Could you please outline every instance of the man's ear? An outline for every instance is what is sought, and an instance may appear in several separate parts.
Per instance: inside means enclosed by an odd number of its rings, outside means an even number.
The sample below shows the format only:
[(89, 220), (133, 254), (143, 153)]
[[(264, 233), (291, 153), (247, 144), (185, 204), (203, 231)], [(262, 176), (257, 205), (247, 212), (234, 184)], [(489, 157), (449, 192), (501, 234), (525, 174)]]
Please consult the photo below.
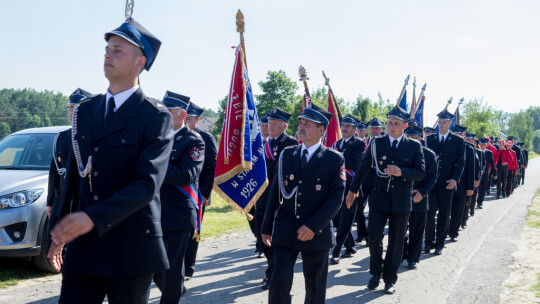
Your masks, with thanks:
[(137, 60), (137, 64), (136, 65), (137, 67), (140, 71), (141, 72), (143, 71), (146, 64), (146, 60), (147, 60), (145, 56), (139, 56)]

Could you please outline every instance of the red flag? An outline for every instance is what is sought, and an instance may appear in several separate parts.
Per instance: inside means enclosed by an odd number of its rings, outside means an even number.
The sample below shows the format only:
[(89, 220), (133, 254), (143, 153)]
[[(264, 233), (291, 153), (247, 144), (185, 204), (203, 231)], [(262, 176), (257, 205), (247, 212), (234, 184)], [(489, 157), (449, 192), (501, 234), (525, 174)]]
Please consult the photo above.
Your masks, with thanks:
[(323, 138), (323, 142), (326, 147), (332, 147), (335, 142), (341, 138), (340, 122), (338, 116), (338, 111), (337, 106), (334, 100), (330, 91), (329, 90), (328, 97), (328, 104), (327, 111), (333, 114), (333, 116), (329, 123)]

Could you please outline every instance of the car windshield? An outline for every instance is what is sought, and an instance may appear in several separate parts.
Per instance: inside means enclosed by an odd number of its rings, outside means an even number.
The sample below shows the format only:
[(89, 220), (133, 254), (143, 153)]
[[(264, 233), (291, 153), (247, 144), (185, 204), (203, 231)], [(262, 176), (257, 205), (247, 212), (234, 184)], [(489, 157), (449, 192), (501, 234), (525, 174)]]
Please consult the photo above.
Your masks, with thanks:
[(56, 134), (21, 134), (19, 135), (9, 135), (0, 142), (0, 169), (23, 170), (48, 170), (52, 159), (52, 147)]

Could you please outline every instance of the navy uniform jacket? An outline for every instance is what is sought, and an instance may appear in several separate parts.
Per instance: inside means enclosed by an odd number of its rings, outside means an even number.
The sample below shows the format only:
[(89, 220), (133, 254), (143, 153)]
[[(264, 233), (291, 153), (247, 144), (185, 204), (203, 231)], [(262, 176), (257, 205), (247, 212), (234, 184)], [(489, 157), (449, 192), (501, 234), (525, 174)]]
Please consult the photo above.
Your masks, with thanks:
[(475, 167), (476, 174), (475, 177), (475, 181), (480, 181), (484, 171), (486, 171), (486, 160), (483, 153), (482, 154), (482, 150), (475, 148), (475, 149), (477, 160)]
[(59, 133), (56, 140), (56, 145), (54, 149), (53, 159), (51, 159), (48, 182), (47, 206), (53, 206), (52, 215), (59, 216), (60, 214), (60, 204), (61, 194), (64, 184), (65, 172), (61, 175), (58, 171), (58, 169), (62, 170), (67, 168), (68, 161), (68, 157), (72, 148), (71, 143), (71, 129), (69, 129)]
[[(285, 148), (281, 155), (283, 172), (281, 172), (283, 178), (285, 190), (290, 193), (294, 187), (298, 187), (297, 194), (288, 199), (282, 198), (279, 187), (278, 174), (275, 174), (269, 194), (267, 207), (261, 229), (262, 234), (273, 235), (272, 243), (294, 250), (300, 250), (313, 251), (329, 249), (335, 245), (335, 238), (331, 221), (338, 212), (342, 204), (344, 193), (346, 175), (344, 167), (344, 160), (342, 155), (334, 150), (327, 148), (322, 144), (313, 155), (302, 171), (301, 166), (301, 145)], [(312, 240), (305, 242), (298, 240), (296, 231), (304, 224), (316, 234)], [(295, 213), (295, 196), (297, 201)]]
[(493, 156), (493, 152), (488, 149), (484, 149), (484, 158), (486, 163), (485, 170), (482, 176), (482, 180), (487, 180), (489, 177), (489, 170), (494, 173), (492, 174), (497, 177), (497, 172)]
[(463, 138), (448, 132), (446, 140), (441, 144), (439, 141), (439, 134), (432, 134), (426, 137), (426, 141), (427, 147), (431, 149), (437, 155), (436, 159), (438, 163), (438, 173), (437, 182), (433, 190), (444, 191), (453, 191), (454, 189), (450, 190), (446, 189), (447, 185), (446, 181), (453, 179), (459, 184), (461, 178), (463, 173), (465, 160), (465, 142)]
[[(390, 177), (390, 186), (387, 179), (376, 175), (374, 185), (369, 200), (369, 208), (378, 210), (389, 213), (409, 213), (412, 209), (412, 198), (413, 182), (422, 180), (425, 175), (425, 162), (421, 144), (417, 141), (403, 136), (394, 154), (391, 153), (391, 146), (389, 136), (387, 135), (373, 139), (363, 158), (360, 166), (356, 173), (350, 188), (351, 192), (356, 193), (360, 190), (361, 183), (376, 161), (382, 172), (388, 165), (396, 165), (401, 169), (402, 175), (399, 177)], [(376, 144), (376, 159), (372, 153), (372, 145)]]
[(517, 145), (513, 145), (512, 148), (513, 152), (514, 151), (516, 155), (518, 169), (522, 167), (521, 166), (523, 163), (522, 150)]
[[(338, 151), (342, 153), (345, 161), (345, 169), (349, 172), (353, 173), (357, 170), (359, 166), (366, 149), (366, 146), (363, 140), (358, 139), (354, 134), (350, 139), (341, 146), (341, 143), (345, 140), (343, 139), (338, 140), (335, 145)], [(347, 192), (353, 178), (348, 172), (347, 177), (346, 183), (345, 194)]]
[(267, 176), (269, 183), (268, 187), (265, 190), (256, 203), (256, 209), (262, 210), (259, 212), (264, 212), (268, 199), (268, 194), (270, 190), (271, 184), (273, 180), (275, 171), (277, 170), (277, 166), (279, 157), (284, 149), (289, 146), (297, 146), (298, 142), (295, 138), (283, 132), (276, 140), (268, 138), (265, 140), (271, 140), (271, 149), (275, 160), (272, 160), (266, 157), (265, 158), (266, 165), (267, 171)]
[(195, 229), (197, 222), (197, 210), (195, 206), (188, 196), (181, 192), (177, 187), (188, 186), (193, 185), (196, 196), (199, 189), (199, 179), (204, 163), (205, 144), (200, 135), (196, 132), (191, 130), (185, 125), (175, 135), (166, 175), (160, 192), (161, 196), (161, 225), (163, 230), (178, 230)]
[(528, 152), (530, 152), (526, 149), (523, 149), (524, 157), (524, 162), (523, 162), (525, 166), (528, 166)]
[(425, 162), (426, 174), (424, 178), (420, 181), (414, 182), (413, 189), (418, 191), (423, 197), (422, 201), (412, 204), (412, 212), (427, 212), (429, 207), (428, 200), (429, 193), (436, 183), (437, 177), (437, 164), (435, 160), (435, 153), (428, 148), (422, 146)]
[(473, 145), (465, 141), (465, 165), (463, 173), (461, 178), (456, 188), (455, 195), (466, 195), (466, 190), (474, 190), (474, 182), (477, 174), (476, 167), (477, 157), (475, 151), (475, 149)]
[[(368, 187), (372, 188), (373, 187), (375, 182), (376, 172), (374, 168), (371, 168), (368, 173), (366, 177), (364, 179), (362, 183), (362, 187)], [(375, 137), (370, 137), (368, 138), (367, 139), (367, 145), (366, 149), (374, 138), (377, 138)]]
[(199, 180), (199, 188), (201, 193), (204, 198), (210, 199), (211, 192), (213, 187), (217, 155), (218, 151), (216, 141), (214, 137), (211, 133), (195, 128), (194, 132), (195, 131), (200, 134), (203, 140), (205, 145), (204, 156), (204, 164)]
[(145, 96), (140, 87), (113, 115), (110, 121), (104, 127), (105, 105), (105, 95), (99, 95), (80, 105), (77, 118), (78, 131), (75, 138), (79, 143), (83, 164), (86, 165), (89, 156), (92, 156), (92, 192), (90, 189), (88, 177), (79, 180), (76, 164), (72, 156), (67, 172), (66, 190), (62, 196), (62, 204), (68, 204), (65, 199), (73, 196), (74, 185), (79, 181), (78, 198), (73, 211), (84, 211), (91, 219), (95, 225), (94, 229), (71, 242), (63, 266), (70, 271), (90, 276), (102, 276), (106, 277), (127, 276), (159, 272), (168, 268), (168, 261), (163, 242), (160, 220), (160, 199), (159, 192), (164, 179), (171, 150), (173, 133), (171, 116), (162, 104)]

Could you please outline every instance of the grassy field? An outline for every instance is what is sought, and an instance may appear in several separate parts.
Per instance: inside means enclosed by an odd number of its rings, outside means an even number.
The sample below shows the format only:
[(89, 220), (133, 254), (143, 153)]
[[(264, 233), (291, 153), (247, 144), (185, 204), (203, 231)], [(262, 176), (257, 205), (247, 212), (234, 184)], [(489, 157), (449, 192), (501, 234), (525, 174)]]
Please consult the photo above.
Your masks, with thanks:
[(31, 261), (27, 261), (15, 259), (0, 259), (0, 289), (6, 288), (17, 285), (19, 281), (27, 279), (32, 279), (39, 278), (52, 275), (40, 271), (36, 269)]
[[(533, 203), (529, 207), (527, 215), (526, 225), (540, 230), (540, 187), (535, 194), (533, 199)], [(531, 289), (535, 294), (536, 298), (540, 298), (540, 273), (537, 274), (537, 279), (536, 283)]]
[(529, 160), (530, 160), (539, 156), (540, 154), (538, 154), (532, 151), (529, 151)]

